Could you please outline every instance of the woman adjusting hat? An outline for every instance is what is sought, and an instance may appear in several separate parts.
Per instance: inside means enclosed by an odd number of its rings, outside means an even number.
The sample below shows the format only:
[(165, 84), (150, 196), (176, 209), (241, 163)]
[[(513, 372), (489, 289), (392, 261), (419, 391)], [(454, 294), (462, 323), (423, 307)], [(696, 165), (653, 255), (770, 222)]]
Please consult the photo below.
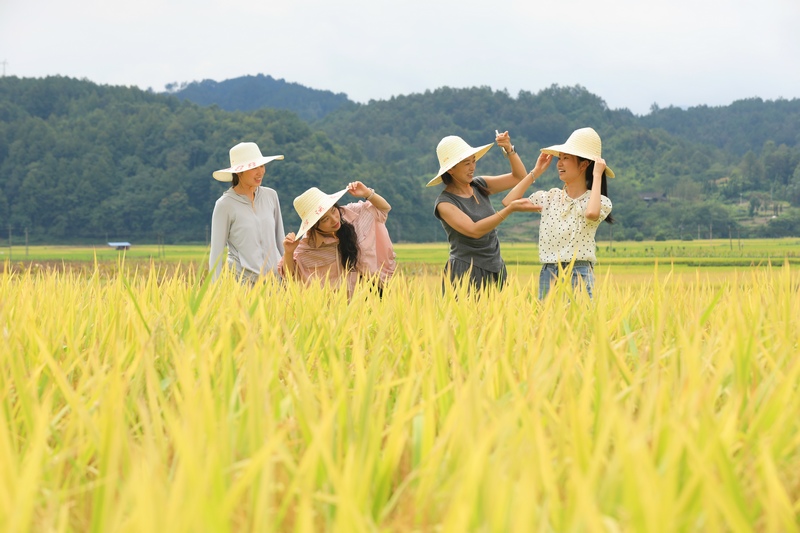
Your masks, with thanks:
[[(348, 295), (352, 293), (359, 278), (369, 278), (381, 293), (384, 285), (392, 275), (396, 267), (395, 254), (385, 223), (391, 207), (384, 198), (357, 180), (349, 184), (347, 188), (332, 194), (327, 194), (315, 187), (310, 188), (294, 200), (294, 207), (302, 221), (297, 234), (289, 233), (283, 243), (285, 251), (280, 263), (280, 272), (286, 276), (294, 275), (306, 282), (316, 280), (323, 285), (338, 286), (343, 283), (347, 283)], [(347, 192), (365, 201), (340, 206), (338, 201)]]
[(437, 175), (427, 183), (429, 187), (443, 182), (445, 186), (435, 201), (434, 214), (441, 222), (450, 244), (450, 255), (445, 270), (452, 284), (456, 284), (466, 278), (473, 289), (480, 289), (491, 285), (502, 287), (507, 274), (505, 264), (500, 254), (500, 248), (496, 229), (511, 213), (521, 211), (533, 211), (537, 208), (526, 200), (511, 203), (499, 212), (495, 211), (489, 199), (490, 195), (506, 190), (516, 185), (527, 173), (510, 140), (508, 132), (497, 133), (496, 141), (503, 149), (510, 162), (511, 173), (495, 176), (475, 177), (476, 163), (494, 144), (489, 144), (474, 148), (457, 136), (448, 136), (442, 139), (436, 149), (440, 165)]
[[(212, 216), (209, 268), (215, 280), (219, 275), (224, 263), (235, 270), (237, 277), (244, 281), (254, 282), (261, 276), (277, 272), (278, 262), (283, 252), (282, 241), (284, 230), (278, 197), (273, 189), (261, 186), (265, 173), (265, 165), (274, 160), (282, 160), (284, 155), (263, 156), (258, 146), (251, 142), (243, 142), (229, 149), (230, 167), (213, 172), (213, 177), (219, 181), (232, 183), (231, 187), (225, 191), (215, 204)], [(227, 245), (227, 261), (222, 261), (222, 252)]]
[(572, 286), (584, 286), (589, 296), (593, 296), (595, 253), (595, 233), (601, 221), (613, 222), (611, 215), (612, 205), (607, 192), (607, 178), (614, 178), (614, 172), (606, 166), (605, 160), (601, 157), (602, 145), (599, 135), (591, 128), (582, 128), (573, 132), (565, 143), (542, 149), (534, 168), (503, 200), (504, 205), (519, 201), (527, 189), (548, 167), (553, 156), (558, 157), (557, 169), (564, 188), (553, 188), (548, 191), (538, 191), (529, 196), (529, 201), (541, 208), (541, 220), (539, 234), (539, 256), (542, 267), (539, 283), (539, 297), (544, 298), (549, 291), (551, 283), (558, 278), (559, 273), (572, 267)]

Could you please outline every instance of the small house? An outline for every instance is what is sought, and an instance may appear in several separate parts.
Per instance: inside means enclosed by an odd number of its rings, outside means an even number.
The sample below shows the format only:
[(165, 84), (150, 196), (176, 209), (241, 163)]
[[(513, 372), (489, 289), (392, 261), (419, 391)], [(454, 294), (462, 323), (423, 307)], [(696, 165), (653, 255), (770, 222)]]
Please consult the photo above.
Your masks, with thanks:
[(648, 205), (652, 203), (667, 201), (667, 197), (666, 193), (657, 193), (653, 192), (651, 193), (643, 193), (639, 195), (640, 199), (644, 200)]

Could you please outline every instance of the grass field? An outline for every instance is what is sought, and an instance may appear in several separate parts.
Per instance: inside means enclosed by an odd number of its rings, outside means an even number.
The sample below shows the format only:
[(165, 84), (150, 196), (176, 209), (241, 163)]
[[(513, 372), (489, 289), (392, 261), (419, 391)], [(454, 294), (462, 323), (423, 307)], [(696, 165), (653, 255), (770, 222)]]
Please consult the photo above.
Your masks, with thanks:
[[(616, 256), (602, 256), (594, 302), (559, 288), (544, 302), (536, 300), (535, 251), (530, 245), (503, 246), (513, 274), (506, 289), (478, 297), (442, 290), (438, 273), (448, 250), (442, 245), (398, 245), (402, 268), (380, 300), (362, 285), (349, 303), (345, 293), (268, 281), (249, 290), (228, 277), (211, 284), (204, 273), (205, 247), (168, 247), (152, 263), (146, 247), (133, 247), (119, 263), (117, 251), (106, 250), (95, 267), (91, 250), (31, 248), (29, 263), (8, 262), (0, 280), (0, 531), (418, 531), (422, 532), (593, 531), (799, 531), (800, 523), (800, 271), (794, 261), (797, 241), (748, 241), (751, 267), (723, 261), (726, 241), (686, 251), (703, 265), (648, 256), (671, 243), (618, 243)], [(48, 268), (59, 261), (76, 261), (65, 268)]]
[[(641, 242), (628, 241), (616, 242), (610, 247), (605, 243), (599, 243), (597, 253), (599, 266), (622, 265), (643, 265), (649, 267), (656, 262), (690, 266), (734, 266), (747, 267), (769, 263), (782, 264), (786, 259), (793, 265), (800, 265), (800, 238), (758, 239), (739, 241), (722, 240)], [(133, 245), (131, 249), (121, 252), (107, 246), (17, 246), (0, 248), (0, 262), (9, 261), (19, 263), (44, 262), (114, 262), (123, 257), (128, 261), (181, 262), (187, 264), (206, 264), (209, 249), (203, 245)], [(444, 243), (428, 243), (422, 244), (402, 243), (395, 245), (398, 261), (401, 265), (443, 265), (448, 255), (448, 245)], [(538, 265), (538, 249), (535, 243), (504, 243), (500, 248), (509, 267), (517, 265)]]

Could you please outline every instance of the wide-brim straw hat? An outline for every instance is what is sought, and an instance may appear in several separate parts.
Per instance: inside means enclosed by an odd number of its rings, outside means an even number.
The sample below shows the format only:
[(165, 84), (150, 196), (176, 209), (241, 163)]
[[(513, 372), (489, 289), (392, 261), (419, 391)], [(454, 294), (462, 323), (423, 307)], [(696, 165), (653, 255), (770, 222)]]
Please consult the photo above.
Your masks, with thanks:
[(440, 165), (440, 168), (436, 176), (427, 183), (428, 187), (438, 184), (442, 182), (441, 176), (463, 160), (474, 155), (476, 160), (480, 159), (495, 143), (492, 143), (478, 147), (472, 147), (460, 137), (456, 136), (446, 136), (439, 143), (436, 150)]
[[(600, 137), (594, 129), (586, 127), (574, 131), (565, 143), (560, 145), (556, 145), (541, 149), (541, 152), (558, 157), (560, 153), (570, 154), (594, 161), (601, 157), (602, 144)], [(605, 169), (605, 175), (610, 178), (614, 178), (614, 172), (607, 166)]]
[(230, 156), (230, 167), (213, 172), (213, 176), (217, 181), (228, 182), (232, 181), (232, 174), (243, 172), (250, 169), (262, 166), (274, 160), (280, 160), (284, 159), (284, 155), (263, 156), (257, 144), (252, 142), (242, 142), (231, 148), (229, 152)]
[(300, 217), (302, 222), (295, 238), (297, 240), (301, 239), (305, 233), (315, 225), (319, 220), (347, 191), (347, 188), (332, 194), (327, 194), (315, 187), (312, 187), (294, 199), (293, 204), (296, 211)]

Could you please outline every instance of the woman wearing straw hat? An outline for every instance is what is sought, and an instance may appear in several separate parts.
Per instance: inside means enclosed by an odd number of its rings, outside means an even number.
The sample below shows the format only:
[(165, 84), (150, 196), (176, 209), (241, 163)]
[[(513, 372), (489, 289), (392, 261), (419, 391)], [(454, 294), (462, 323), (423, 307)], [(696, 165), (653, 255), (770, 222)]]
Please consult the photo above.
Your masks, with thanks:
[(595, 239), (596, 230), (602, 221), (613, 222), (611, 215), (612, 205), (607, 192), (607, 178), (613, 178), (614, 174), (601, 156), (601, 138), (592, 128), (583, 128), (574, 131), (565, 143), (542, 149), (534, 168), (503, 200), (504, 206), (521, 198), (526, 190), (548, 167), (553, 156), (558, 157), (557, 170), (564, 187), (538, 191), (528, 197), (531, 203), (541, 207), (541, 219), (539, 235), (539, 256), (543, 266), (540, 274), (539, 289), (539, 299), (544, 298), (550, 290), (551, 283), (572, 264), (572, 286), (577, 287), (582, 283), (591, 299), (593, 294), (594, 280), (593, 266), (596, 262)]
[[(218, 277), (224, 262), (230, 266), (241, 280), (253, 283), (261, 276), (271, 273), (277, 273), (278, 262), (283, 252), (282, 241), (284, 230), (278, 197), (273, 189), (261, 186), (265, 173), (265, 165), (274, 160), (282, 160), (284, 155), (263, 156), (258, 146), (251, 142), (242, 142), (230, 149), (230, 167), (213, 172), (213, 177), (219, 181), (233, 183), (217, 201), (213, 210), (211, 230), (211, 246), (208, 269), (213, 272), (214, 280)], [(222, 260), (222, 252), (227, 245), (227, 261)]]
[(527, 171), (510, 141), (508, 131), (496, 136), (496, 143), (502, 147), (511, 164), (511, 173), (497, 176), (474, 177), (476, 163), (494, 144), (489, 144), (475, 148), (456, 135), (444, 137), (436, 148), (440, 166), (436, 176), (428, 182), (427, 187), (442, 183), (446, 185), (435, 201), (434, 215), (441, 221), (450, 245), (450, 255), (445, 269), (453, 285), (466, 277), (473, 288), (478, 289), (492, 285), (502, 288), (507, 274), (505, 264), (500, 254), (499, 242), (496, 229), (512, 212), (537, 210), (536, 206), (527, 201), (512, 202), (497, 213), (489, 200), (489, 196), (516, 186)]
[[(379, 294), (396, 269), (395, 253), (385, 225), (391, 206), (383, 197), (357, 180), (348, 184), (347, 188), (330, 195), (313, 186), (294, 200), (294, 206), (302, 222), (297, 234), (289, 233), (283, 242), (284, 254), (279, 266), (281, 274), (296, 276), (306, 282), (316, 279), (323, 285), (339, 286), (345, 280), (350, 296), (359, 277), (369, 277), (376, 284)], [(340, 206), (337, 201), (347, 192), (364, 200), (356, 203)]]

